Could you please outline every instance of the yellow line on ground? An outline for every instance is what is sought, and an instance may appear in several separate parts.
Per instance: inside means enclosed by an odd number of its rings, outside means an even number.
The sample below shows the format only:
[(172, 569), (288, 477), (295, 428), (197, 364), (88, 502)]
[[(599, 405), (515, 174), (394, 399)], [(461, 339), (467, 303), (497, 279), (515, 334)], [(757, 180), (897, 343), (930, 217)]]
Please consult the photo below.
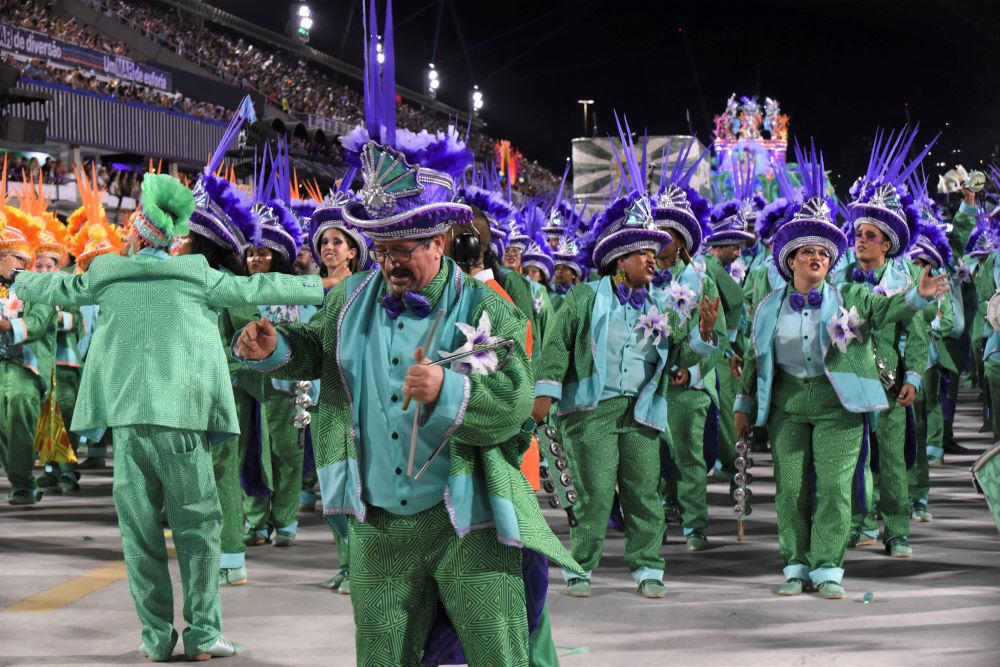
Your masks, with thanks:
[(17, 602), (5, 608), (4, 611), (12, 612), (31, 612), (52, 611), (66, 606), (117, 581), (124, 580), (126, 576), (126, 570), (124, 561), (117, 561), (91, 571)]

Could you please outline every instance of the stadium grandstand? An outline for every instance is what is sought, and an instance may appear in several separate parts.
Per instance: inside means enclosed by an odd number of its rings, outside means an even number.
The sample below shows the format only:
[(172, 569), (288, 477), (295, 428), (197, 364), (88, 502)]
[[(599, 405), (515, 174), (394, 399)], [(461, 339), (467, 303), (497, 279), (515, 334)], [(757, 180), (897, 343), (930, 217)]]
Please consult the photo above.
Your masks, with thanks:
[[(65, 213), (78, 205), (72, 165), (93, 163), (100, 184), (107, 190), (105, 203), (110, 217), (132, 209), (142, 174), (151, 162), (174, 175), (196, 174), (221, 137), (227, 121), (245, 94), (251, 94), (259, 120), (248, 128), (242, 145), (252, 163), (253, 145), (285, 134), (291, 147), (292, 162), (302, 179), (315, 179), (325, 189), (345, 172), (338, 136), (363, 121), (361, 70), (290, 38), (248, 22), (199, 0), (128, 1), (116, 0), (8, 0), (0, 8), (0, 116), (0, 149), (9, 154), (8, 179), (17, 182), (25, 175), (43, 179), (55, 209)], [(470, 128), (470, 144), (480, 162), (495, 160), (498, 154), (517, 161), (518, 188), (533, 195), (558, 188), (558, 177), (487, 135), (480, 123), (469, 124), (468, 114), (418, 92), (398, 87), (399, 125), (412, 128), (443, 128), (450, 123)], [(250, 168), (241, 174), (238, 150), (233, 158), (237, 176), (248, 177)]]

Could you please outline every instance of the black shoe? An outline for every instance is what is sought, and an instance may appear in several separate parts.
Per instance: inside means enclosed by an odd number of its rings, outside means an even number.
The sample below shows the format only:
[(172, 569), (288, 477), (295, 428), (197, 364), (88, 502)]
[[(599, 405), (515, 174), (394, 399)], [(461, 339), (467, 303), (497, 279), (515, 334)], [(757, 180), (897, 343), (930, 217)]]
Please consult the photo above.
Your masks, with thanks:
[(36, 482), (39, 487), (46, 488), (51, 488), (57, 486), (59, 479), (59, 475), (58, 470), (54, 471), (46, 470), (42, 475), (37, 478)]
[(943, 448), (946, 453), (957, 454), (965, 454), (970, 453), (969, 449), (959, 444), (953, 439), (947, 441), (943, 444)]

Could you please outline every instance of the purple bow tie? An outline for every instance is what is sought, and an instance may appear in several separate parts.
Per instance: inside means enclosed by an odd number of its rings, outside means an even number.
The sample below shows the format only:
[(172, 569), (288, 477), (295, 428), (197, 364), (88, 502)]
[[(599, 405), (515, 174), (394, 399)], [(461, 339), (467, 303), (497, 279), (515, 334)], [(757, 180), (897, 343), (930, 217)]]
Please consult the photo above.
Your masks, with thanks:
[(572, 288), (573, 284), (557, 284), (554, 288), (556, 292), (560, 295), (564, 295)]
[(853, 282), (858, 283), (867, 282), (872, 285), (876, 285), (880, 282), (873, 269), (871, 269), (864, 271), (858, 267), (854, 267), (851, 276)]
[(405, 310), (409, 310), (416, 318), (424, 318), (430, 313), (431, 307), (430, 302), (424, 297), (418, 293), (407, 291), (401, 294), (390, 291), (386, 296), (382, 298), (380, 304), (386, 311), (387, 316), (391, 319), (395, 319)]
[(814, 308), (820, 306), (822, 302), (822, 295), (818, 289), (811, 289), (807, 296), (799, 292), (792, 292), (789, 296), (789, 302), (792, 309), (796, 312), (801, 312), (807, 303)]
[(645, 288), (630, 289), (625, 282), (619, 282), (615, 291), (620, 304), (625, 305), (626, 303), (637, 310), (641, 310), (647, 297), (647, 292)]
[(652, 282), (655, 287), (662, 287), (669, 284), (673, 279), (671, 269), (665, 269), (655, 273)]

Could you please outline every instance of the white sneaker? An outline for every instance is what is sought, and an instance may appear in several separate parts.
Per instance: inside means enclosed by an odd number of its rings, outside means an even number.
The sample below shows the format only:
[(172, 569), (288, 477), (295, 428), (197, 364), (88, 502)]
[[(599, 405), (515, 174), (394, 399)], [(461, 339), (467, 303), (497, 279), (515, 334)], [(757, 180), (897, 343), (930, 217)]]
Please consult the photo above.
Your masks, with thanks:
[(187, 661), (203, 661), (215, 658), (231, 657), (242, 653), (246, 650), (243, 645), (231, 642), (222, 636), (218, 636), (220, 637), (209, 647), (204, 651), (194, 655), (186, 655)]

